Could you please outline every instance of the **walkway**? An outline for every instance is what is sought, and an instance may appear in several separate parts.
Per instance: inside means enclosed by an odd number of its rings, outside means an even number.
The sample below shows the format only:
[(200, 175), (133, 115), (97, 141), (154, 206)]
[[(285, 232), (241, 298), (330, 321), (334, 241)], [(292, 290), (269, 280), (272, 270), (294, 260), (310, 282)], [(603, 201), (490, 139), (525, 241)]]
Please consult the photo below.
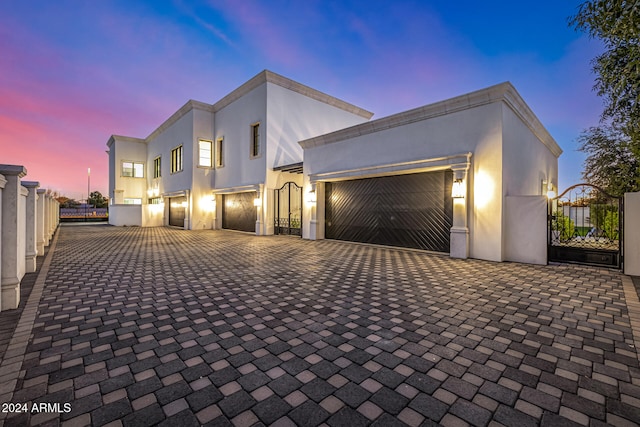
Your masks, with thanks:
[(0, 376), (15, 374), (8, 401), (27, 404), (29, 412), (8, 414), (4, 425), (123, 426), (255, 425), (348, 426), (443, 425), (508, 426), (637, 425), (640, 421), (640, 368), (632, 328), (639, 319), (630, 318), (625, 289), (634, 289), (628, 278), (612, 270), (573, 266), (539, 266), (454, 259), (407, 250), (396, 250), (332, 241), (313, 242), (287, 237), (259, 237), (227, 231), (185, 231), (168, 228), (126, 228), (62, 225), (42, 273), (21, 318), (32, 315), (30, 340), (9, 347), (24, 350), (22, 360), (13, 371), (0, 369)]

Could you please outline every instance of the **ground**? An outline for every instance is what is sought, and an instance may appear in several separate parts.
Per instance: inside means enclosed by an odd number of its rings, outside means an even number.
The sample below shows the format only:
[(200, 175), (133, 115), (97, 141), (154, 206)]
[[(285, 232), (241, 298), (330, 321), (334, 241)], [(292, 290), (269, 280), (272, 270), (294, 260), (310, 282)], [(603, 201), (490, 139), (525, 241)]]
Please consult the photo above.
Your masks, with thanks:
[[(635, 425), (640, 422), (640, 368), (622, 275), (616, 270), (568, 265), (541, 266), (456, 259), (436, 254), (331, 241), (308, 241), (292, 237), (267, 237), (227, 231), (186, 231), (170, 228), (121, 228), (102, 225), (62, 225), (42, 265), (10, 344), (1, 348), (0, 401), (27, 405), (27, 412), (2, 413), (6, 425), (228, 425), (375, 426), (416, 425), (474, 426)], [(9, 315), (2, 312), (0, 322), (9, 322)]]

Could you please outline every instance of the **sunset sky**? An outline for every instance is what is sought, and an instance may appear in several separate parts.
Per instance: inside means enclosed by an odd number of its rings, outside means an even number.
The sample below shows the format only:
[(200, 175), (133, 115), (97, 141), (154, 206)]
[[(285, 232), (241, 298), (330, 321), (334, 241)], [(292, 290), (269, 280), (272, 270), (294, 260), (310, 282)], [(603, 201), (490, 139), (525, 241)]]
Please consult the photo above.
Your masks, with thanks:
[(28, 170), (27, 180), (34, 180), (70, 198), (83, 199), (87, 191), (87, 168), (91, 167), (91, 190), (108, 194), (108, 160), (106, 143), (111, 134), (146, 137), (189, 99), (214, 103), (265, 68), (376, 113), (375, 119), (510, 80), (565, 152), (559, 160), (560, 190), (579, 181), (584, 155), (576, 151), (579, 132), (598, 123), (603, 102), (594, 94), (590, 61), (601, 51), (601, 44), (568, 27), (567, 18), (575, 13), (580, 1), (539, 0), (535, 2), (458, 0), (406, 1), (239, 0), (163, 1), (47, 1), (0, 1), (0, 163), (23, 164)]

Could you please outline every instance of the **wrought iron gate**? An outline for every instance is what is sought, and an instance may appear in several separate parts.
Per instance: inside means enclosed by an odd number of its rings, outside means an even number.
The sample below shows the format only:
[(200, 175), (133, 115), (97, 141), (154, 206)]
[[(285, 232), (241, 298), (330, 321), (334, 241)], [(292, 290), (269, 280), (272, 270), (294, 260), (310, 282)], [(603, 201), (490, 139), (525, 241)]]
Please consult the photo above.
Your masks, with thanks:
[(623, 260), (623, 199), (611, 196), (598, 187), (588, 184), (577, 184), (569, 188), (556, 198), (549, 200), (548, 231), (548, 261), (579, 263), (583, 264), (621, 268)]
[(293, 182), (287, 182), (279, 189), (274, 190), (275, 194), (274, 215), (274, 234), (284, 234), (301, 236), (302, 210), (302, 188)]

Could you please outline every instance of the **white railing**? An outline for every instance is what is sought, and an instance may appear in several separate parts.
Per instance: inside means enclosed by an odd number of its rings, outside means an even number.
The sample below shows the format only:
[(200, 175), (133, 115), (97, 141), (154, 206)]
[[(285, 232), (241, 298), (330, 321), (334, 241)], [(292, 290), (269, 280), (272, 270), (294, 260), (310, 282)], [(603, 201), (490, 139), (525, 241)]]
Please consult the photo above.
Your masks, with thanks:
[(55, 195), (52, 191), (40, 188), (40, 182), (21, 180), (27, 173), (26, 167), (19, 165), (10, 165), (0, 164), (0, 311), (18, 308), (20, 301), (20, 284), (25, 274), (36, 271), (36, 257), (43, 254), (45, 246), (48, 246), (59, 223), (58, 213), (59, 205)]

